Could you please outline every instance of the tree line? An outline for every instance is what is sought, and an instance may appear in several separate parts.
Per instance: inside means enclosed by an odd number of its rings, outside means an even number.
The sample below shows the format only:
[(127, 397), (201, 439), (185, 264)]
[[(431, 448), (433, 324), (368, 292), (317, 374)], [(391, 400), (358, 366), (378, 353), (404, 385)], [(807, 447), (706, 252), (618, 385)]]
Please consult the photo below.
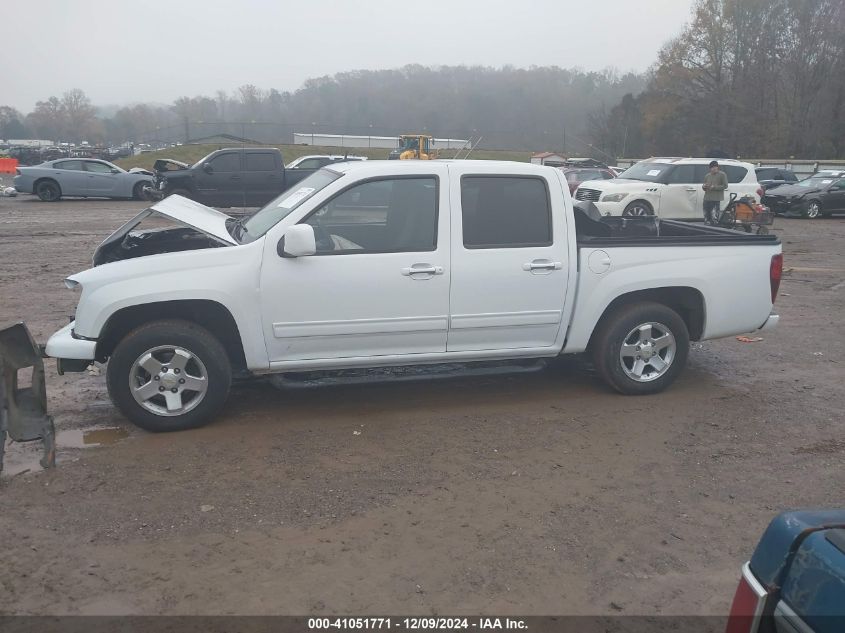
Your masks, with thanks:
[(235, 91), (179, 98), (170, 105), (136, 103), (107, 112), (96, 108), (80, 89), (41, 101), (26, 115), (8, 106), (0, 106), (0, 138), (32, 138), (114, 144), (183, 142), (219, 134), (229, 134), (267, 143), (290, 143), (294, 132), (390, 135), (405, 132), (426, 132), (441, 137), (481, 139), (481, 147), (556, 151), (605, 159), (654, 155), (693, 155), (816, 158), (845, 158), (845, 3), (841, 0), (696, 0), (688, 23), (677, 36), (663, 46), (648, 73), (591, 72), (556, 67), (500, 68), (454, 66), (431, 68), (417, 65), (391, 70), (346, 72), (309, 80), (293, 93), (244, 85)]

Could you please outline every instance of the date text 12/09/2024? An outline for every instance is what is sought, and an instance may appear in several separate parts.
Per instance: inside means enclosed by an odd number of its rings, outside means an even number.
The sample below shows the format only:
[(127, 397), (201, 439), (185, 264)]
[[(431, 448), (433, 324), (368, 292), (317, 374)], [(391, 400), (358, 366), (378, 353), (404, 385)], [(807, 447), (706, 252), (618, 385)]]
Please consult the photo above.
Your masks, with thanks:
[(385, 617), (359, 617), (341, 618), (308, 618), (308, 630), (380, 630), (467, 630), (471, 629), (486, 630), (522, 630), (528, 627), (523, 619), (510, 618), (484, 617), (470, 618), (416, 617), (397, 618)]

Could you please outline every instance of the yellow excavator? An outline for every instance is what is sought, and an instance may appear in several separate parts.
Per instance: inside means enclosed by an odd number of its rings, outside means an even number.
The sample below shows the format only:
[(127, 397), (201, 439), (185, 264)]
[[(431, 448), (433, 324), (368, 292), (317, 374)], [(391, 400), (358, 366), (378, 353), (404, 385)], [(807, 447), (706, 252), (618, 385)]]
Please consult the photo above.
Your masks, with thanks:
[(399, 147), (390, 152), (388, 159), (395, 159), (408, 160), (412, 159), (429, 160), (438, 158), (438, 152), (432, 148), (434, 143), (432, 137), (428, 135), (418, 134), (404, 134), (399, 136)]

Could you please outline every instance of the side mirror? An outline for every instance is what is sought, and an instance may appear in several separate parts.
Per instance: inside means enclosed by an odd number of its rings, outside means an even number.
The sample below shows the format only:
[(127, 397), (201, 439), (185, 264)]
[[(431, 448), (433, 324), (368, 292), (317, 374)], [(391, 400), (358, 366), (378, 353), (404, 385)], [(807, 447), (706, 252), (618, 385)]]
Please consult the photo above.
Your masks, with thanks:
[(316, 243), (314, 231), (312, 226), (307, 224), (298, 224), (290, 227), (286, 230), (284, 235), (277, 245), (277, 252), (280, 257), (287, 258), (292, 258), (315, 255), (316, 251)]
[(214, 170), (210, 163), (204, 163), (202, 166), (202, 170), (206, 173), (208, 174), (212, 174)]

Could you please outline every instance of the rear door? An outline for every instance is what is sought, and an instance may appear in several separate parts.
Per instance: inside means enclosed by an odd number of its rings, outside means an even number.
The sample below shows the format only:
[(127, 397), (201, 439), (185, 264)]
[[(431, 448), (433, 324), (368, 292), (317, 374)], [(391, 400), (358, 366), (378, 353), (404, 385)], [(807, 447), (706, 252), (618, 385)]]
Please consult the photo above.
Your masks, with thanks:
[(486, 166), (450, 164), (450, 199), (452, 206), (452, 271), (450, 295), (450, 316), (447, 348), (449, 352), (553, 347), (559, 331), (567, 285), (567, 236), (564, 218), (564, 200), (560, 180), (515, 166), (503, 175), (501, 164)]
[(59, 184), (63, 195), (70, 196), (84, 196), (88, 195), (88, 182), (87, 173), (85, 172), (82, 160), (74, 159), (59, 161), (53, 164), (52, 175)]
[(701, 182), (696, 182), (696, 166), (691, 164), (675, 165), (668, 175), (666, 183), (661, 194), (659, 215), (663, 218), (680, 219), (703, 219), (703, 192), (702, 188), (703, 178)]
[(249, 151), (243, 153), (242, 175), (244, 190), (244, 205), (249, 206), (260, 206), (265, 204), (282, 192), (282, 166), (278, 152), (266, 151)]
[[(244, 188), (241, 173), (241, 151), (230, 151), (218, 155), (205, 162), (196, 169), (194, 175), (197, 188), (197, 193), (201, 201), (213, 206), (240, 206), (244, 204)], [(210, 168), (207, 172), (206, 165)]]

